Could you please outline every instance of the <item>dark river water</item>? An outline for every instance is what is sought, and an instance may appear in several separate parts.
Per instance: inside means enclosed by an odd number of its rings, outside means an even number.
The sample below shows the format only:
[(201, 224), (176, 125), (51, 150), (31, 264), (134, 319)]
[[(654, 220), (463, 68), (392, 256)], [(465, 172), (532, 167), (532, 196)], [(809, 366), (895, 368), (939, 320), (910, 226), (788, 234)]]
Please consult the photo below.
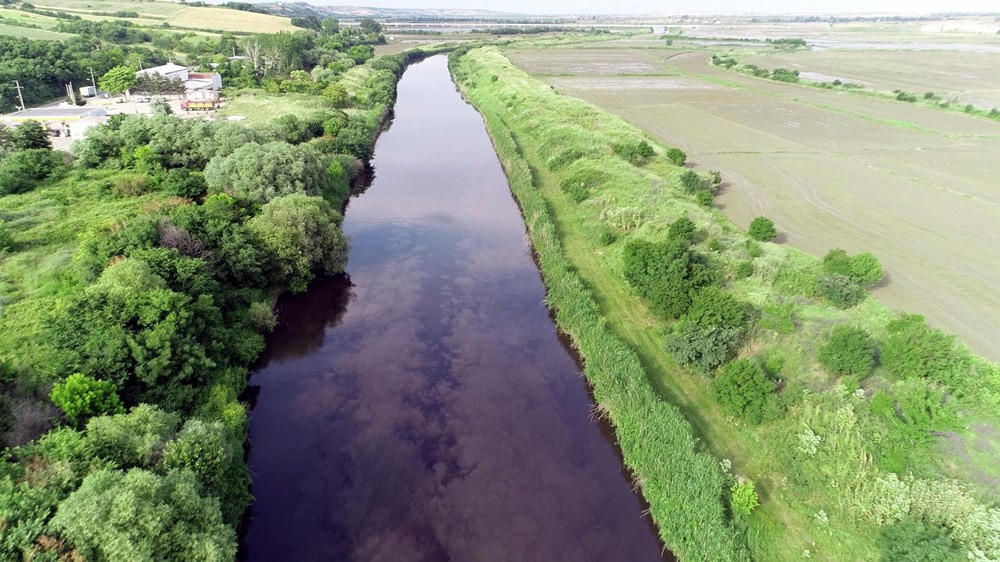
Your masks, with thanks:
[(524, 225), (480, 116), (455, 90), (442, 55), (409, 67), (400, 83), (394, 122), (378, 141), (373, 162), (376, 178), (368, 190), (349, 204), (344, 227), (353, 240), (346, 275), (316, 282), (308, 293), (279, 302), (281, 322), (251, 383), (260, 389), (251, 418), (249, 458), (255, 501), (241, 556), (252, 561), (378, 560), (383, 561), (636, 561), (661, 559), (660, 545), (640, 499), (633, 492), (605, 428), (592, 420), (592, 402), (576, 361), (560, 339), (543, 301), (544, 289), (532, 258)]

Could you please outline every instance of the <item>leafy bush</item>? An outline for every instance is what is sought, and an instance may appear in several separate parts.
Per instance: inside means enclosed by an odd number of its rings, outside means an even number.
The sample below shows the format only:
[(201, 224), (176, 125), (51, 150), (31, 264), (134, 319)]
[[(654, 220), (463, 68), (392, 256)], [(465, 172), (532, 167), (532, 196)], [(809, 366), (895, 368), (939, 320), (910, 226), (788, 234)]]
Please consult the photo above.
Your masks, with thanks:
[(70, 422), (75, 425), (79, 425), (91, 417), (108, 414), (123, 413), (124, 409), (112, 383), (96, 379), (75, 372), (62, 383), (57, 383), (53, 388), (50, 395), (53, 402), (63, 411)]
[(262, 207), (260, 214), (247, 222), (247, 230), (259, 242), (274, 284), (287, 284), (294, 293), (304, 291), (315, 270), (330, 274), (342, 271), (348, 251), (348, 244), (340, 229), (340, 216), (324, 199), (299, 193), (273, 199)]
[(865, 252), (850, 257), (843, 249), (831, 249), (823, 259), (823, 267), (827, 273), (847, 276), (853, 281), (863, 286), (870, 286), (881, 280), (885, 274), (884, 270), (878, 260), (873, 254)]
[(682, 217), (671, 224), (668, 229), (668, 238), (680, 242), (690, 245), (694, 239), (697, 229), (695, 223), (686, 217)]
[(752, 480), (748, 479), (740, 479), (731, 486), (729, 491), (730, 505), (732, 513), (739, 517), (747, 517), (759, 506), (760, 502)]
[(887, 335), (881, 346), (881, 360), (886, 369), (901, 378), (922, 378), (947, 382), (952, 382), (949, 375), (961, 365), (961, 358), (956, 350), (954, 337), (943, 333), (928, 326), (921, 315), (902, 314), (887, 325)]
[(667, 158), (676, 166), (684, 166), (686, 162), (687, 155), (681, 150), (677, 148), (669, 148), (666, 153)]
[(235, 556), (235, 532), (222, 521), (217, 500), (199, 495), (198, 483), (191, 471), (171, 471), (162, 476), (140, 469), (133, 469), (128, 472), (101, 470), (87, 476), (80, 487), (61, 503), (51, 523), (80, 553), (89, 559), (114, 561), (141, 560), (187, 561), (194, 560), (232, 560)]
[(655, 155), (655, 151), (647, 141), (644, 140), (634, 144), (626, 143), (617, 143), (612, 146), (614, 153), (633, 164), (639, 165)]
[(744, 279), (749, 277), (753, 275), (754, 269), (753, 262), (749, 261), (742, 261), (737, 264), (735, 269), (734, 274), (737, 279)]
[(624, 275), (626, 279), (647, 302), (652, 310), (659, 315), (670, 318), (675, 318), (685, 313), (691, 304), (692, 294), (699, 289), (715, 282), (715, 276), (704, 258), (689, 248), (687, 243), (671, 240), (664, 242), (650, 242), (639, 239), (632, 239), (627, 242), (624, 249)]
[(853, 307), (860, 303), (866, 296), (866, 292), (863, 287), (844, 275), (834, 273), (823, 277), (819, 281), (818, 287), (821, 295), (837, 307), (845, 309)]
[(251, 143), (242, 146), (230, 155), (212, 159), (205, 168), (204, 176), (209, 189), (212, 193), (223, 192), (244, 197), (260, 203), (265, 203), (277, 197), (294, 193), (304, 193), (312, 195), (321, 195), (327, 187), (328, 178), (325, 167), (318, 152), (310, 146), (294, 146), (281, 142), (272, 142), (262, 145)]
[(0, 161), (0, 195), (23, 193), (34, 189), (39, 181), (59, 176), (64, 170), (64, 164), (62, 156), (58, 153), (49, 149), (41, 148), (37, 149), (28, 149), (17, 152)]
[(711, 207), (714, 202), (714, 198), (711, 191), (705, 190), (700, 190), (695, 193), (695, 199), (698, 204), (704, 207)]
[(959, 562), (967, 560), (964, 552), (956, 546), (946, 530), (939, 526), (929, 524), (916, 517), (908, 516), (883, 528), (878, 541), (882, 562)]
[(744, 358), (732, 362), (723, 368), (717, 376), (712, 380), (712, 391), (717, 401), (723, 409), (732, 415), (743, 418), (752, 423), (760, 423), (764, 418), (766, 405), (770, 396), (776, 389), (775, 383), (768, 378), (756, 358)]
[(707, 372), (729, 361), (742, 344), (749, 332), (748, 326), (749, 314), (747, 305), (738, 301), (735, 297), (716, 287), (706, 287), (697, 293), (688, 311), (666, 336), (666, 348), (679, 362), (702, 372)]
[(198, 172), (192, 172), (187, 169), (170, 169), (163, 178), (160, 184), (160, 188), (169, 194), (194, 200), (202, 198), (207, 193), (207, 184), (202, 174)]
[(864, 330), (844, 325), (839, 325), (834, 328), (825, 345), (820, 348), (819, 355), (819, 360), (822, 365), (835, 374), (845, 375), (868, 376), (872, 371), (875, 365), (875, 342)]
[(11, 138), (14, 149), (18, 151), (34, 150), (39, 149), (51, 149), (52, 145), (46, 129), (40, 122), (33, 120), (29, 120), (20, 124), (12, 131)]
[(777, 235), (777, 231), (772, 220), (765, 217), (761, 216), (753, 219), (749, 225), (748, 234), (754, 239), (760, 241), (772, 241)]

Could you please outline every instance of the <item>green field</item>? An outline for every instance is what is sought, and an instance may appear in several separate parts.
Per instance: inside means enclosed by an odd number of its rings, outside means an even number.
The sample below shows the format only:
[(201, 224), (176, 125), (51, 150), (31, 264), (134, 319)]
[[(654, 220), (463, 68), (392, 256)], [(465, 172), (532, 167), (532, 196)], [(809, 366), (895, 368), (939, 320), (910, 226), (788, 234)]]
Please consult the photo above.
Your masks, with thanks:
[(756, 215), (765, 214), (777, 221), (787, 243), (818, 256), (832, 247), (875, 252), (886, 266), (891, 280), (876, 292), (880, 299), (893, 308), (922, 313), (935, 325), (960, 336), (976, 351), (997, 360), (1000, 356), (1000, 283), (994, 271), (1000, 252), (993, 225), (1000, 194), (994, 188), (995, 156), (1000, 150), (1000, 122), (905, 103), (760, 79), (709, 65), (706, 52), (665, 49), (622, 49), (622, 59), (644, 61), (655, 58), (666, 72), (673, 71), (678, 77), (611, 77), (601, 73), (573, 73), (589, 50), (546, 49), (510, 51), (512, 60), (529, 72), (545, 64), (546, 81), (562, 92), (585, 99), (624, 117), (659, 138), (686, 151), (697, 170), (721, 170), (727, 184), (716, 199), (727, 216), (743, 227)]
[[(173, 27), (249, 33), (273, 33), (281, 31), (293, 31), (300, 29), (291, 25), (289, 18), (216, 7), (194, 7), (175, 2), (155, 1), (137, 3), (133, 2), (92, 2), (85, 0), (47, 0), (42, 4), (36, 4), (37, 9), (56, 11), (63, 11), (91, 20), (123, 19), (140, 26), (159, 27), (164, 23)], [(99, 14), (119, 12), (120, 11), (139, 13), (140, 18), (118, 18)], [(53, 27), (58, 20), (46, 17)]]
[[(708, 453), (731, 462), (733, 473), (753, 479), (763, 502), (748, 520), (732, 519), (755, 559), (893, 560), (892, 545), (914, 542), (913, 527), (899, 527), (915, 517), (943, 526), (953, 556), (963, 556), (962, 549), (982, 549), (985, 557), (1000, 556), (1000, 545), (991, 529), (1000, 516), (995, 507), (998, 481), (995, 404), (1000, 395), (1000, 369), (968, 355), (964, 348), (941, 347), (949, 364), (932, 379), (904, 377), (887, 366), (860, 381), (831, 373), (817, 361), (818, 352), (834, 326), (854, 326), (887, 345), (899, 328), (888, 323), (894, 314), (874, 298), (842, 311), (816, 298), (819, 261), (784, 244), (750, 244), (745, 234), (717, 210), (700, 207), (680, 186), (681, 170), (665, 160), (666, 146), (652, 141), (656, 154), (643, 165), (627, 164), (612, 153), (611, 146), (645, 139), (642, 130), (592, 105), (558, 93), (514, 68), (497, 49), (480, 49), (461, 57), (454, 73), (469, 99), (484, 115), (525, 214), (559, 323), (573, 338), (585, 360), (599, 408), (612, 418), (624, 456), (646, 498), (667, 545), (684, 560), (723, 560), (681, 530), (686, 522), (701, 539), (729, 545), (729, 532), (702, 519), (714, 511), (709, 500), (684, 494), (664, 459), (665, 450), (650, 458), (652, 444), (684, 442), (659, 433), (658, 414), (634, 389), (636, 374), (605, 359), (606, 348), (592, 344), (593, 330), (607, 330), (634, 350), (660, 401), (678, 406)], [(770, 364), (781, 389), (768, 399), (783, 404), (759, 425), (726, 412), (713, 395), (711, 378), (683, 367), (664, 348), (665, 335), (678, 326), (652, 313), (623, 278), (623, 261), (633, 240), (664, 240), (668, 226), (684, 216), (698, 227), (693, 246), (724, 276), (725, 291), (758, 310), (751, 337), (738, 356)], [(899, 142), (908, 128), (891, 127), (871, 142)], [(680, 501), (705, 511), (698, 519), (675, 504)], [(982, 513), (980, 522), (954, 519), (958, 513)], [(635, 418), (653, 417), (640, 423), (642, 440), (635, 440)], [(917, 402), (927, 415), (919, 420), (911, 412)], [(596, 300), (598, 317), (594, 318), (587, 297)], [(966, 502), (971, 512), (953, 508), (954, 502)], [(750, 277), (737, 273), (750, 262)], [(879, 409), (885, 400), (899, 410)], [(693, 99), (706, 94), (687, 91)], [(651, 96), (675, 91), (658, 89)], [(583, 192), (572, 186), (582, 181)]]

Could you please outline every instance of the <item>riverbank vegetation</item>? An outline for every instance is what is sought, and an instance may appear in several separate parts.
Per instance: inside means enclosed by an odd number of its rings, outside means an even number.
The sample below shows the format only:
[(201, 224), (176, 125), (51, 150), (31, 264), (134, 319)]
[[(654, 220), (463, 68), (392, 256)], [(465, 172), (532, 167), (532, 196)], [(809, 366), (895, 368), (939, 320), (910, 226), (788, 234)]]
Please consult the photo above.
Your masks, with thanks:
[[(411, 51), (365, 61), (309, 79), (319, 85), (294, 95), (311, 96), (313, 111), (299, 115), (284, 114), (279, 91), (268, 97), (276, 119), (253, 125), (185, 119), (162, 112), (152, 116), (116, 115), (74, 145), (70, 156), (52, 151), (44, 134), (38, 146), (28, 124), (0, 135), (0, 246), (0, 432), (4, 448), (0, 465), (0, 559), (180, 560), (233, 559), (236, 551), (236, 528), (250, 500), (244, 453), (248, 412), (240, 397), (247, 383), (248, 368), (264, 347), (263, 334), (275, 326), (274, 300), (282, 291), (303, 291), (315, 276), (342, 271), (349, 246), (340, 229), (342, 207), (392, 107), (397, 79), (407, 64), (426, 53)], [(301, 66), (291, 66), (268, 75), (275, 80), (294, 80)], [(347, 93), (335, 104), (321, 94), (335, 85)], [(46, 174), (26, 173), (44, 164)]]
[[(620, 446), (666, 545), (683, 560), (898, 559), (903, 555), (984, 560), (1000, 559), (1000, 515), (992, 489), (998, 477), (994, 456), (978, 451), (984, 445), (995, 453), (1000, 370), (915, 316), (894, 314), (865, 293), (885, 275), (874, 256), (833, 250), (823, 261), (774, 242), (774, 223), (762, 219), (751, 237), (698, 198), (701, 191), (710, 193), (719, 182), (676, 165), (678, 155), (625, 121), (580, 100), (563, 96), (514, 67), (497, 48), (480, 48), (452, 57), (452, 71), (466, 96), (483, 115), (524, 213), (558, 322), (584, 358), (599, 410), (614, 423)], [(654, 153), (637, 158), (623, 148), (643, 143)]]

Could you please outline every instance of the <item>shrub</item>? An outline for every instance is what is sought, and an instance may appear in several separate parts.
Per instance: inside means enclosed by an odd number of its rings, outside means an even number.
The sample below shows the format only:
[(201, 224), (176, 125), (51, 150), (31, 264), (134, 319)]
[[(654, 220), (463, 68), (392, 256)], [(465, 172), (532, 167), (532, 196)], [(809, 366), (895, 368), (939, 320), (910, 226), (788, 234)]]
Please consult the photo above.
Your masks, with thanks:
[(609, 245), (613, 243), (617, 240), (617, 233), (613, 229), (607, 228), (603, 228), (600, 232), (599, 239), (600, 243), (605, 246)]
[(630, 284), (647, 302), (655, 314), (670, 318), (675, 318), (685, 313), (691, 304), (692, 294), (698, 289), (714, 283), (716, 278), (704, 258), (689, 248), (688, 244), (674, 240), (655, 243), (633, 238), (624, 247), (624, 276)]
[(626, 143), (617, 143), (612, 146), (613, 152), (632, 164), (639, 165), (655, 155), (655, 151), (649, 143), (645, 141), (641, 141), (634, 144)]
[(754, 271), (754, 267), (752, 261), (742, 261), (736, 265), (734, 274), (737, 279), (744, 279), (749, 277), (753, 275)]
[(666, 153), (667, 158), (676, 166), (684, 166), (686, 162), (686, 153), (681, 150), (677, 148), (669, 148)]
[(42, 124), (34, 120), (28, 120), (14, 128), (11, 135), (14, 149), (20, 151), (38, 149), (52, 149), (51, 140), (48, 137), (48, 132)]
[(855, 375), (862, 378), (870, 374), (875, 365), (875, 341), (863, 330), (849, 326), (839, 325), (834, 328), (826, 343), (819, 349), (819, 360), (822, 365), (832, 372), (841, 375)]
[(885, 273), (877, 258), (873, 254), (865, 252), (850, 257), (845, 250), (837, 248), (829, 251), (823, 259), (823, 267), (826, 272), (832, 274), (837, 274), (849, 277), (854, 282), (864, 286), (870, 286), (884, 278)]
[(62, 156), (58, 153), (49, 149), (41, 148), (37, 149), (26, 149), (12, 154), (0, 162), (0, 195), (23, 193), (34, 189), (39, 181), (55, 177), (61, 174), (65, 167)]
[(60, 408), (72, 424), (79, 425), (91, 417), (101, 415), (123, 413), (124, 409), (112, 383), (87, 376), (79, 373), (75, 373), (69, 376), (64, 382), (55, 384), (51, 392), (50, 397), (54, 404)]
[(760, 241), (772, 241), (777, 235), (777, 231), (772, 220), (765, 217), (761, 216), (753, 219), (750, 224), (748, 231), (750, 236), (754, 239)]
[(266, 258), (267, 267), (275, 284), (288, 286), (294, 292), (304, 291), (315, 270), (330, 274), (342, 271), (349, 247), (340, 229), (340, 216), (324, 199), (303, 194), (294, 194), (274, 199), (263, 206), (260, 214), (247, 221), (247, 229), (258, 242)]
[(277, 325), (277, 317), (271, 304), (265, 301), (259, 301), (251, 304), (248, 312), (252, 323), (258, 331), (271, 332)]
[(954, 337), (945, 334), (926, 325), (923, 316), (904, 314), (887, 324), (887, 335), (881, 347), (882, 364), (891, 372), (902, 378), (921, 378), (940, 380), (948, 378), (948, 373), (954, 371), (961, 359), (956, 352)]
[(768, 379), (763, 369), (755, 358), (745, 358), (734, 361), (722, 369), (712, 382), (713, 395), (722, 408), (730, 414), (745, 419), (751, 423), (760, 423), (764, 418), (765, 408), (769, 397), (776, 388), (775, 383)]
[(967, 559), (963, 550), (958, 548), (950, 537), (946, 529), (926, 522), (915, 516), (908, 516), (883, 528), (877, 543), (881, 553), (881, 562), (959, 562)]
[(732, 513), (739, 517), (748, 517), (759, 505), (759, 498), (751, 479), (740, 479), (730, 487), (730, 505)]
[(749, 315), (747, 306), (728, 293), (716, 287), (706, 287), (697, 293), (688, 311), (666, 336), (666, 348), (679, 362), (702, 372), (708, 372), (730, 360), (747, 336)]
[(127, 472), (100, 470), (87, 476), (80, 487), (61, 503), (50, 525), (69, 541), (79, 553), (91, 560), (151, 560), (178, 561), (201, 560), (232, 560), (236, 553), (235, 531), (223, 523), (217, 499), (200, 496), (197, 481), (190, 471), (172, 471), (162, 476), (140, 469), (132, 469)]
[(671, 224), (668, 229), (668, 238), (680, 242), (690, 245), (694, 239), (697, 228), (693, 221), (686, 217), (682, 217)]
[(700, 178), (696, 172), (689, 169), (680, 174), (679, 178), (681, 186), (687, 191), (693, 193), (703, 189), (704, 187)]
[(853, 307), (860, 303), (865, 298), (866, 294), (865, 289), (861, 286), (853, 281), (847, 276), (835, 273), (822, 277), (819, 282), (819, 287), (820, 294), (830, 302), (839, 308), (845, 309)]
[(309, 145), (295, 146), (281, 142), (273, 142), (262, 145), (251, 143), (242, 146), (230, 155), (213, 158), (205, 168), (204, 176), (211, 193), (223, 192), (241, 196), (260, 203), (265, 203), (276, 197), (293, 193), (322, 194), (327, 186), (328, 178), (326, 170), (319, 153)]
[(192, 172), (187, 169), (170, 169), (162, 179), (160, 186), (166, 193), (176, 196), (196, 200), (201, 198), (207, 193), (207, 184), (202, 174), (198, 172)]
[(704, 207), (710, 207), (714, 204), (714, 199), (712, 193), (707, 190), (700, 190), (695, 193), (695, 199), (698, 204)]

